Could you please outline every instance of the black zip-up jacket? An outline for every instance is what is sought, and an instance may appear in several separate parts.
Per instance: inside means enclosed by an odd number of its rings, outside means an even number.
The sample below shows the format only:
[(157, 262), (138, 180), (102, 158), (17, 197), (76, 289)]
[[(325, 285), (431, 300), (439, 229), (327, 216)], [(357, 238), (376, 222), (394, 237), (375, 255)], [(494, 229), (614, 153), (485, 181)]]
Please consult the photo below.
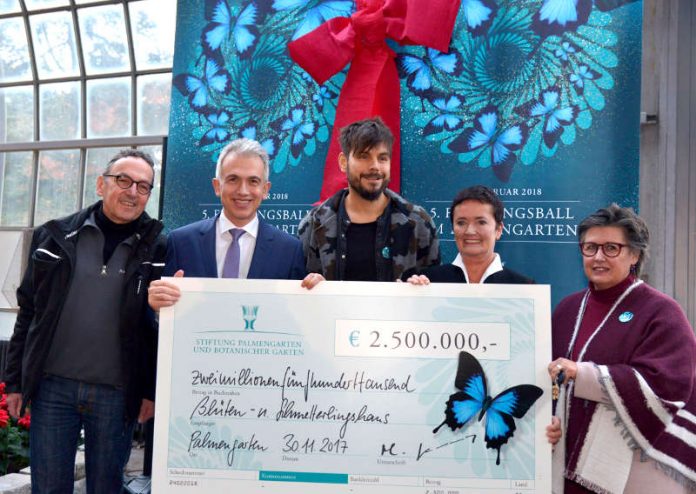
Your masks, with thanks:
[[(6, 392), (21, 392), (23, 396), (22, 413), (32, 398), (43, 375), (44, 364), (53, 339), (74, 271), (78, 231), (88, 217), (102, 205), (100, 201), (85, 209), (66, 217), (49, 221), (34, 230), (26, 271), (17, 293), (19, 311), (8, 351), (5, 376)], [(154, 400), (157, 338), (156, 327), (147, 305), (147, 289), (151, 280), (159, 278), (164, 264), (166, 249), (166, 238), (161, 233), (163, 224), (144, 213), (139, 220), (132, 252), (127, 262), (123, 292), (120, 302), (120, 337), (127, 419), (131, 420), (137, 417), (142, 399)]]

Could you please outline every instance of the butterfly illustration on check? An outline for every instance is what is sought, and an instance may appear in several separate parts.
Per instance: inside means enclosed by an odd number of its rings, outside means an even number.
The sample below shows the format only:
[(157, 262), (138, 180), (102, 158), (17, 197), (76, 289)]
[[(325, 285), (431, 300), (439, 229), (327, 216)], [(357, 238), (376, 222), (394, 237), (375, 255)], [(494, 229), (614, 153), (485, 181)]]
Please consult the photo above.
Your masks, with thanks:
[(458, 370), (455, 380), (455, 387), (460, 390), (450, 396), (446, 404), (445, 415), (445, 420), (433, 430), (434, 435), (444, 424), (454, 431), (464, 426), (477, 416), (479, 421), (486, 415), (485, 430), (485, 440), (487, 448), (497, 450), (496, 465), (500, 465), (500, 449), (512, 437), (516, 427), (513, 417), (521, 419), (538, 398), (543, 394), (543, 390), (537, 386), (526, 384), (517, 385), (504, 390), (492, 398), (488, 393), (485, 373), (478, 360), (472, 355), (466, 352), (461, 352), (459, 356)]

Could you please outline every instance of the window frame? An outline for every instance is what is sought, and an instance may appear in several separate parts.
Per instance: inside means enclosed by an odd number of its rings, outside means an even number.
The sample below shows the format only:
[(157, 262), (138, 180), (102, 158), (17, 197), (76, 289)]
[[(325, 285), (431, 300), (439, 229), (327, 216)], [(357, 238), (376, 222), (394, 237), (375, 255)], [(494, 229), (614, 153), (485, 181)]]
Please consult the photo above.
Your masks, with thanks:
[[(18, 0), (20, 12), (0, 14), (0, 21), (10, 18), (22, 18), (30, 57), (31, 80), (0, 82), (0, 90), (15, 87), (31, 88), (33, 96), (33, 140), (17, 142), (0, 142), (0, 155), (15, 152), (32, 152), (32, 162), (30, 190), (31, 198), (28, 225), (0, 226), (0, 230), (11, 230), (36, 227), (35, 218), (38, 189), (39, 155), (42, 151), (57, 150), (74, 150), (79, 152), (78, 207), (84, 207), (84, 189), (95, 184), (85, 184), (85, 175), (87, 150), (106, 147), (137, 148), (147, 146), (160, 146), (164, 149), (166, 134), (154, 135), (138, 135), (138, 82), (140, 77), (150, 75), (172, 74), (171, 64), (166, 67), (143, 69), (137, 69), (130, 6), (145, 0), (98, 0), (78, 4), (74, 0), (70, 0), (68, 5), (28, 10), (24, 0)], [(125, 36), (131, 70), (87, 75), (85, 68), (85, 56), (79, 22), (79, 14), (81, 10), (104, 5), (120, 5), (124, 10)], [(29, 17), (39, 14), (48, 14), (58, 12), (68, 12), (72, 19), (79, 76), (39, 78), (35, 47)], [(88, 81), (120, 78), (130, 78), (130, 135), (114, 137), (88, 138), (88, 114), (90, 110), (88, 104), (87, 85)], [(42, 85), (61, 82), (79, 82), (80, 114), (79, 139), (51, 140), (40, 140), (41, 131), (40, 110), (40, 89)], [(162, 174), (161, 172), (155, 179), (161, 184)], [(161, 216), (161, 205), (157, 204), (157, 212)]]

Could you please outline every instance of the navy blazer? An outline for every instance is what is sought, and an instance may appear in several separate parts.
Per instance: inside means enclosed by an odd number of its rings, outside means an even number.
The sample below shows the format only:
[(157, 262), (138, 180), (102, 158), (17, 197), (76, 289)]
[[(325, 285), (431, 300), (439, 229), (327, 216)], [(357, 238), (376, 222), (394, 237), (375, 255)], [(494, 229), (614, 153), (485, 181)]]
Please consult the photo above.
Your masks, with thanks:
[[(163, 276), (170, 276), (182, 268), (186, 277), (198, 277), (217, 278), (216, 245), (216, 216), (187, 225), (174, 230), (168, 235), (166, 261)], [(259, 219), (258, 234), (247, 279), (303, 279), (306, 274), (305, 263), (301, 243), (298, 239)]]

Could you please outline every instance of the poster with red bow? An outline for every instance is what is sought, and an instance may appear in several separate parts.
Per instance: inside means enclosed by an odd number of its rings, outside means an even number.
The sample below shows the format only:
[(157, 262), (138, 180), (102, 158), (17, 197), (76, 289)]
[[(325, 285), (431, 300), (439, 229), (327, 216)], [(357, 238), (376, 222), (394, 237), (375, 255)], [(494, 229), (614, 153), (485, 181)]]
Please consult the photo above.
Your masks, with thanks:
[(434, 218), (441, 241), (443, 263), (456, 257), (448, 206), (457, 190), (480, 183), (494, 188), (505, 204), (503, 235), (496, 247), (506, 265), (552, 287), (553, 302), (585, 285), (577, 243), (577, 224), (589, 213), (612, 202), (637, 208), (642, 1), (636, 0), (267, 0), (186, 0), (178, 3), (173, 89), (162, 215), (168, 230), (219, 213), (221, 207), (211, 185), (218, 153), (225, 144), (240, 136), (259, 140), (270, 154), (272, 187), (258, 214), (265, 220), (292, 234), (313, 204), (346, 185), (337, 165), (336, 132), (347, 122), (379, 114), (398, 137), (393, 155), (390, 187), (415, 204), (421, 204)]

